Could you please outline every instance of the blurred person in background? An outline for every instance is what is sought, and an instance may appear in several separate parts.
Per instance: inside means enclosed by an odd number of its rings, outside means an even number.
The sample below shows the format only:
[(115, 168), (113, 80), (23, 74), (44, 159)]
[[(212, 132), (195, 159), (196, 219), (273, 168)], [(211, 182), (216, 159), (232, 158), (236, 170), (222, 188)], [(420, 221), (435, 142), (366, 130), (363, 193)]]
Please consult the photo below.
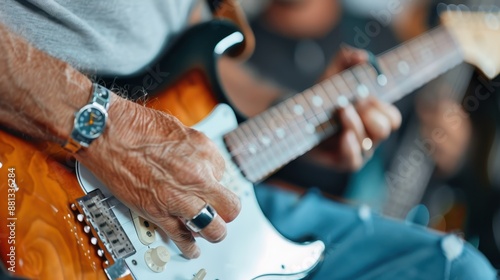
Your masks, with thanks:
[[(480, 143), (489, 143), (494, 134), (485, 135), (485, 131), (496, 131), (495, 126), (495, 102), (489, 102), (473, 112), (467, 112), (461, 106), (472, 79), (471, 88), (478, 85), (479, 77), (470, 66), (462, 65), (428, 85), (417, 93), (397, 102), (396, 106), (403, 112), (403, 124), (401, 129), (382, 144), (373, 157), (360, 172), (340, 171), (327, 163), (320, 147), (292, 162), (272, 177), (270, 182), (284, 187), (306, 186), (319, 188), (326, 193), (348, 202), (372, 205), (386, 215), (426, 225), (445, 231), (462, 231), (467, 239), (475, 244), (499, 267), (500, 216), (495, 205), (499, 204), (498, 191), (494, 191), (494, 178), (485, 179), (485, 169), (496, 170), (490, 165), (496, 162), (495, 145), (486, 145), (492, 148), (486, 151)], [(272, 1), (254, 1), (251, 8), (252, 24), (257, 43), (255, 52), (248, 62), (248, 67), (292, 92), (300, 92), (328, 75), (332, 57), (340, 49), (349, 45), (380, 53), (398, 44), (422, 34), (439, 23), (438, 1), (366, 1), (362, 0), (342, 1), (330, 1), (312, 0), (306, 1), (276, 0)], [(413, 167), (410, 180), (391, 182), (390, 176), (412, 151), (415, 142), (431, 138), (431, 133), (437, 129), (444, 129), (448, 141), (433, 143), (433, 150), (421, 165)], [(450, 110), (458, 121), (450, 125)], [(400, 195), (412, 198), (404, 201), (394, 200)], [(485, 1), (472, 1), (467, 4), (492, 4)], [(448, 1), (448, 4), (466, 4), (462, 1)], [(486, 130), (485, 123), (490, 123)]]

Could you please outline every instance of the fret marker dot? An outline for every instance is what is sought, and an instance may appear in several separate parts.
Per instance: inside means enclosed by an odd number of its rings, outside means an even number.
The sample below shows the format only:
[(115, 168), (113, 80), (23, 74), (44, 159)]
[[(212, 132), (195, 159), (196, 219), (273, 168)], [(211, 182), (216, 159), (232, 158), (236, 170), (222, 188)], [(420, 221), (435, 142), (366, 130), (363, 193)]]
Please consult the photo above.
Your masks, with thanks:
[(343, 108), (347, 107), (349, 104), (349, 100), (344, 96), (339, 96), (337, 100), (338, 105)]
[(304, 112), (304, 110), (302, 106), (297, 104), (297, 106), (296, 104), (293, 108), (294, 113), (297, 115), (302, 115)]
[(250, 145), (249, 144), (248, 149), (251, 155), (252, 154), (256, 154), (257, 152), (257, 150), (255, 146), (254, 145)]
[(400, 61), (398, 64), (398, 69), (400, 73), (404, 75), (408, 75), (410, 71), (410, 69), (409, 64), (405, 61)]
[(492, 30), (496, 30), (500, 29), (500, 22), (498, 17), (493, 14), (489, 13), (485, 18), (486, 23), (489, 29)]
[(262, 136), (260, 139), (260, 140), (264, 146), (269, 146), (271, 144), (271, 140), (270, 138), (266, 136)]
[(323, 99), (319, 96), (313, 96), (312, 101), (313, 105), (317, 107), (321, 107), (323, 104)]
[(281, 139), (285, 137), (286, 134), (284, 129), (282, 128), (277, 128), (275, 132), (277, 137)]
[(314, 125), (309, 123), (308, 123), (305, 128), (307, 133), (312, 134), (316, 131), (314, 130), (316, 130)]
[(359, 97), (364, 98), (368, 97), (369, 93), (369, 89), (364, 84), (360, 84), (360, 86), (359, 84), (357, 88), (357, 92), (359, 96)]
[(383, 74), (381, 74), (377, 76), (377, 81), (380, 86), (384, 86), (387, 85), (388, 79), (387, 81), (387, 77)]

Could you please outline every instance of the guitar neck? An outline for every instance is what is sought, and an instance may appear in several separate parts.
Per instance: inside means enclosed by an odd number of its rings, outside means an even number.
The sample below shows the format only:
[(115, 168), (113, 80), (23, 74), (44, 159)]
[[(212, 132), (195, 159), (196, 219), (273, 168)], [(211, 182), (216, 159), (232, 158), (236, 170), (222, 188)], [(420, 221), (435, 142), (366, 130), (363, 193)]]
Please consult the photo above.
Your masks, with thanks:
[(463, 54), (452, 36), (444, 27), (440, 27), (382, 54), (377, 57), (380, 73), (372, 64), (366, 63), (355, 66), (336, 75), (292, 97), (243, 123), (236, 129), (225, 135), (226, 144), (236, 162), (245, 176), (252, 182), (258, 182), (286, 164), (311, 149), (324, 139), (333, 135), (339, 129), (333, 120), (335, 111), (370, 95), (389, 103), (395, 102), (463, 61)]

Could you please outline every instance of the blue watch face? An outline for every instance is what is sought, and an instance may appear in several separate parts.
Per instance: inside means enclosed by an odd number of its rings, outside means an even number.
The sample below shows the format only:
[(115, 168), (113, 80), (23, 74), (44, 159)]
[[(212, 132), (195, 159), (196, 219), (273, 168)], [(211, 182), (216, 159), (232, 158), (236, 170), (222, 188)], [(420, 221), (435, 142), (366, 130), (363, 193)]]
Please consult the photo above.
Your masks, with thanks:
[(105, 113), (101, 110), (95, 107), (89, 106), (85, 106), (79, 113), (76, 117), (76, 124), (75, 126), (78, 130), (82, 136), (90, 139), (94, 139), (101, 135), (104, 130), (105, 123), (106, 117)]

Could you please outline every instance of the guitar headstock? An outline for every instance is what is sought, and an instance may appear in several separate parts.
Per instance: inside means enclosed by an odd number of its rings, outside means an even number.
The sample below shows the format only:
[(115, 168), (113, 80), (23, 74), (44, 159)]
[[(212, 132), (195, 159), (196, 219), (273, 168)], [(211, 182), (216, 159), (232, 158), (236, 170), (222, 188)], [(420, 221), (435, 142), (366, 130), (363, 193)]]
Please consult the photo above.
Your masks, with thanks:
[(447, 11), (441, 14), (441, 19), (443, 24), (450, 32), (462, 49), (466, 62), (472, 64), (477, 67), (487, 76), (491, 79), (497, 76), (500, 72), (500, 13), (496, 12), (492, 13), (488, 12), (452, 11)]

